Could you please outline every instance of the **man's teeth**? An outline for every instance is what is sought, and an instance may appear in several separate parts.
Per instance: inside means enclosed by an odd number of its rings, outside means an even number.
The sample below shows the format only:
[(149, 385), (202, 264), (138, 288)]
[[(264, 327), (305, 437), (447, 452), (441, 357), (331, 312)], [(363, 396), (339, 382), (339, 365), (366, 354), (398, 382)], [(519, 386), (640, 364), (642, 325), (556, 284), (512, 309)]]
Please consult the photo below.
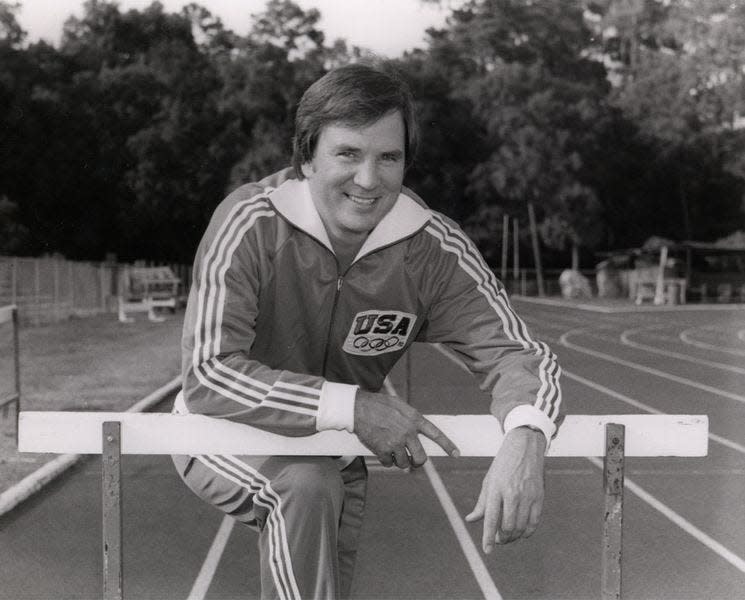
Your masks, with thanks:
[(376, 197), (368, 198), (361, 197), (350, 194), (346, 195), (354, 202), (359, 204), (368, 205), (374, 203), (377, 198)]

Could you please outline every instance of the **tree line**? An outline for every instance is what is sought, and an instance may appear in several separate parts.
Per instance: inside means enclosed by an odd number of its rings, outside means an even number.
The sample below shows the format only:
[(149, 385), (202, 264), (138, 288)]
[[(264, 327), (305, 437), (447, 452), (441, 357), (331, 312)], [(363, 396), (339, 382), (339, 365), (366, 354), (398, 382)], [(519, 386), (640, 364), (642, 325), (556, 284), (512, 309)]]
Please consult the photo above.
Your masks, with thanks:
[[(572, 246), (586, 252), (639, 245), (650, 236), (711, 241), (745, 227), (745, 3), (738, 0), (566, 0), (466, 0), (451, 8), (445, 27), (428, 31), (426, 46), (392, 60), (414, 89), (422, 127), (422, 150), (405, 181), (433, 206), (463, 223), (491, 262), (497, 263), (503, 214), (527, 223), (528, 207), (533, 207), (548, 264), (565, 265)], [(115, 2), (88, 0), (81, 17), (66, 20), (59, 44), (29, 43), (16, 18), (19, 5), (0, 1), (0, 254), (35, 255), (58, 252), (72, 259), (100, 259), (113, 252), (121, 259), (190, 261), (213, 208), (231, 189), (290, 164), (293, 111), (304, 88), (330, 68), (369, 57), (369, 52), (340, 40), (328, 41), (319, 27), (320, 13), (286, 0), (270, 0), (245, 35), (238, 35), (198, 3), (169, 14), (158, 1), (143, 10), (122, 11)]]

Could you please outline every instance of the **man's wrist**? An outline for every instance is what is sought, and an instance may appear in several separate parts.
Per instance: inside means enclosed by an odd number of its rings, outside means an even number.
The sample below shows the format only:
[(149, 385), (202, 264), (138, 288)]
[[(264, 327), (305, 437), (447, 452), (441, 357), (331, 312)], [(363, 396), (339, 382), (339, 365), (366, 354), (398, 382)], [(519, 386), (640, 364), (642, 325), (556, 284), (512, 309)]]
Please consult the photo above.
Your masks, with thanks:
[(318, 431), (333, 429), (354, 432), (354, 417), (356, 398), (359, 386), (326, 381), (323, 385), (317, 414), (316, 425)]
[(506, 435), (515, 434), (520, 435), (524, 435), (535, 440), (539, 444), (541, 453), (542, 454), (546, 452), (548, 441), (544, 432), (538, 427), (531, 425), (522, 425), (509, 430)]
[(532, 405), (523, 404), (515, 407), (504, 417), (503, 430), (506, 433), (519, 427), (528, 426), (537, 429), (542, 432), (545, 438), (547, 450), (557, 426), (543, 411)]

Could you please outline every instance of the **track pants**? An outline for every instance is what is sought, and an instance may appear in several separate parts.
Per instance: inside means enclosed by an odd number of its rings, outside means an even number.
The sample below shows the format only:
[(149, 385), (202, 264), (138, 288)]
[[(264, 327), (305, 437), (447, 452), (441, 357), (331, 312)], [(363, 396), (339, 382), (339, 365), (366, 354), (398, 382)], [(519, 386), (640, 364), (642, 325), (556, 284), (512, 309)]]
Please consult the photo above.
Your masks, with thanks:
[(364, 458), (358, 457), (342, 471), (332, 457), (261, 457), (201, 455), (197, 456), (174, 456), (173, 460), (179, 473), (189, 488), (200, 497), (225, 513), (258, 530), (261, 567), (261, 597), (267, 599), (345, 598), (349, 596), (364, 508), (367, 476)]

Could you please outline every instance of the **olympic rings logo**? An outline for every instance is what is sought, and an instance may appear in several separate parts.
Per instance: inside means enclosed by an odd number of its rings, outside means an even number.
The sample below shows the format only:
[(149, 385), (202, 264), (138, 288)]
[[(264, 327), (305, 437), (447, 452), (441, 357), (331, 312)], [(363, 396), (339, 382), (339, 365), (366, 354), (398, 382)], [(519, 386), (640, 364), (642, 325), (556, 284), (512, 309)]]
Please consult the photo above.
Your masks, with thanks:
[(400, 339), (396, 336), (370, 338), (362, 336), (357, 336), (353, 342), (353, 347), (358, 350), (365, 352), (386, 350), (403, 344)]

